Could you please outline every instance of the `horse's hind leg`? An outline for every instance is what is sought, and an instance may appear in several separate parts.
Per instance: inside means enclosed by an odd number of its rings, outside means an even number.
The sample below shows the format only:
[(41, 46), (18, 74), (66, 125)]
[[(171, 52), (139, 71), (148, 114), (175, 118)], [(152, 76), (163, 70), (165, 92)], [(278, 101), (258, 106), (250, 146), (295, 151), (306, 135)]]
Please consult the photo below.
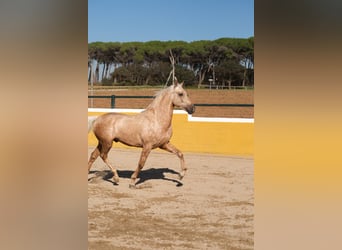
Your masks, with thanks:
[(99, 143), (98, 145), (95, 149), (91, 154), (88, 162), (88, 174), (90, 170), (90, 167), (91, 169), (93, 163), (97, 158), (100, 154), (100, 150), (101, 146)]
[(111, 142), (106, 142), (102, 143), (102, 146), (100, 151), (100, 155), (102, 159), (105, 163), (112, 171), (114, 175), (113, 180), (114, 178), (114, 182), (118, 183), (119, 181), (119, 177), (116, 169), (109, 163), (108, 158), (108, 153), (110, 150), (112, 146), (112, 142), (110, 141)]
[(159, 147), (162, 149), (177, 155), (180, 160), (181, 168), (181, 174), (180, 172), (179, 176), (181, 180), (185, 175), (187, 168), (185, 166), (185, 162), (184, 158), (183, 153), (179, 150), (173, 145), (171, 143), (167, 143)]

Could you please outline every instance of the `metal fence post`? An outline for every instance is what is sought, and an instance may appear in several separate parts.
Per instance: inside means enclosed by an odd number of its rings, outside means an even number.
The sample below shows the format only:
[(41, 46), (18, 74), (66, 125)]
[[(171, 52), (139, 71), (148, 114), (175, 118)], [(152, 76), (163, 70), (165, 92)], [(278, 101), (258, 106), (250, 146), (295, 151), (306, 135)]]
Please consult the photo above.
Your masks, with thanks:
[(111, 108), (114, 109), (115, 107), (115, 95), (111, 95)]

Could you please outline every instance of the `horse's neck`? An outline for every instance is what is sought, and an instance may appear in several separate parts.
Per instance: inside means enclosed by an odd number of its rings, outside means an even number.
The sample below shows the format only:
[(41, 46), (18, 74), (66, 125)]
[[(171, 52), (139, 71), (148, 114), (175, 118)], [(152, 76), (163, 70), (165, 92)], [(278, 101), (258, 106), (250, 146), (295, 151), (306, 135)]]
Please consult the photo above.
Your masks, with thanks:
[(161, 94), (161, 96), (156, 97), (153, 102), (152, 102), (145, 111), (149, 112), (155, 116), (157, 122), (162, 126), (166, 127), (170, 127), (173, 113), (173, 105), (170, 96), (168, 92), (166, 92)]

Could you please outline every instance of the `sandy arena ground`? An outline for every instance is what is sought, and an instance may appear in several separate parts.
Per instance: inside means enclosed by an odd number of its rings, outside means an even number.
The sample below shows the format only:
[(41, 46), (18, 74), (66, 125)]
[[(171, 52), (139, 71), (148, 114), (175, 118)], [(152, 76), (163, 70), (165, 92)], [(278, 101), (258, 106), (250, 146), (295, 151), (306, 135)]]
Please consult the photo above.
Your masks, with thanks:
[[(220, 155), (184, 153), (188, 171), (183, 180), (179, 181), (178, 176), (180, 165), (178, 158), (174, 155), (158, 151), (152, 151), (142, 172), (136, 189), (129, 189), (130, 177), (137, 165), (140, 153), (139, 149), (126, 150), (113, 148), (109, 154), (110, 161), (118, 170), (120, 181), (119, 185), (114, 185), (111, 180), (112, 175), (100, 158), (96, 160), (88, 177), (88, 249), (133, 249), (186, 249), (253, 249), (254, 241), (253, 217), (254, 213), (254, 175), (253, 158), (233, 157)], [(92, 151), (94, 147), (88, 147), (88, 156)]]

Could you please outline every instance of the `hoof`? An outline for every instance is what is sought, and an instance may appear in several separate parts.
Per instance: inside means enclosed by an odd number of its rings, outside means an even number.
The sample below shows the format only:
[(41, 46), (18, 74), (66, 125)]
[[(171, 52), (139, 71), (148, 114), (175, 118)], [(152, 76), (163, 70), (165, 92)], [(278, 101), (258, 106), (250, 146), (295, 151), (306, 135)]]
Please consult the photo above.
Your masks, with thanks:
[(113, 179), (114, 183), (118, 184), (120, 179), (118, 178), (120, 177), (115, 177), (114, 175)]
[(129, 184), (129, 188), (132, 189), (137, 189), (136, 185), (134, 184)]

